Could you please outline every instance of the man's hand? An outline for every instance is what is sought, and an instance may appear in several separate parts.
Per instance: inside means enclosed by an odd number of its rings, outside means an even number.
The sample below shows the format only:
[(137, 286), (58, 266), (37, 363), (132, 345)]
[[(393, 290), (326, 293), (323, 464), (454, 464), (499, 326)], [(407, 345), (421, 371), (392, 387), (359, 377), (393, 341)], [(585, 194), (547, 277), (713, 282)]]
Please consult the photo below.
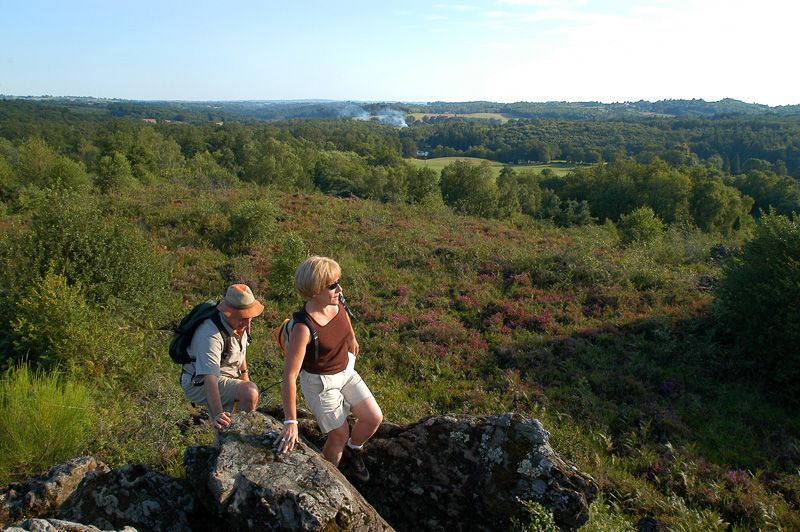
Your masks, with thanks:
[(213, 423), (215, 429), (219, 430), (227, 427), (230, 423), (231, 418), (230, 413), (223, 411), (214, 418)]

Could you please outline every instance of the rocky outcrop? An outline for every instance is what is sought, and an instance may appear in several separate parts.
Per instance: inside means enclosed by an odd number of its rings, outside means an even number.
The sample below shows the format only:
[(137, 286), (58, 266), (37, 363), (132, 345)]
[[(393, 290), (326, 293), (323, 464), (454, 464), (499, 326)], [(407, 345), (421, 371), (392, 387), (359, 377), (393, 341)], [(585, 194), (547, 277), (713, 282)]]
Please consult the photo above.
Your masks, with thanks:
[(358, 531), (397, 530), (508, 530), (512, 517), (526, 523), (523, 501), (532, 499), (552, 510), (557, 524), (564, 530), (574, 530), (588, 520), (588, 507), (598, 491), (592, 479), (565, 462), (549, 445), (549, 435), (539, 422), (514, 414), (473, 417), (436, 416), (406, 426), (384, 423), (367, 446), (366, 462), (372, 475), (369, 481), (352, 486), (339, 470), (323, 459), (316, 446), (325, 439), (311, 419), (301, 416), (299, 427), (306, 440), (289, 454), (277, 454), (272, 446), (282, 426), (274, 417), (261, 412), (234, 415), (230, 428), (220, 432), (216, 446), (191, 447), (183, 456), (188, 478), (176, 479), (134, 464), (112, 470), (88, 456), (55, 467), (37, 479), (0, 489), (0, 518), (4, 527), (15, 526), (20, 530), (83, 531), (134, 528), (138, 530), (346, 530)]
[(81, 483), (59, 513), (60, 517), (76, 522), (94, 525), (104, 530), (119, 529), (130, 526), (140, 531), (157, 530), (190, 531), (189, 516), (195, 512), (197, 500), (188, 481), (167, 476), (139, 465), (127, 465), (107, 472), (87, 478)]
[(47, 472), (38, 477), (23, 483), (13, 483), (5, 488), (0, 488), (0, 524), (8, 526), (27, 517), (35, 517), (56, 515), (64, 503), (71, 497), (78, 486), (85, 478), (108, 472), (109, 468), (104, 464), (91, 457), (79, 457), (53, 467)]
[[(16, 526), (5, 529), (4, 532), (101, 532), (100, 528), (90, 525), (85, 525), (68, 521), (56, 519), (50, 519), (30, 518), (20, 523)], [(125, 527), (119, 532), (137, 532), (136, 528)]]
[[(549, 434), (539, 421), (511, 413), (496, 416), (434, 416), (406, 426), (384, 423), (368, 443), (365, 460), (372, 478), (366, 483), (354, 482), (359, 491), (392, 526), (399, 530), (438, 530), (445, 528), (460, 530), (490, 530), (507, 529), (512, 517), (527, 522), (521, 500), (533, 500), (552, 510), (557, 524), (564, 530), (576, 530), (588, 520), (588, 509), (599, 489), (591, 477), (564, 461), (549, 444)], [(307, 413), (301, 410), (298, 414), (301, 433), (314, 444), (321, 445), (325, 439)], [(275, 416), (281, 416), (280, 408), (264, 410)]]
[(398, 530), (439, 530), (443, 528), (478, 530), (507, 529), (512, 516), (525, 523), (526, 517), (521, 500), (533, 500), (552, 510), (557, 524), (564, 530), (575, 530), (588, 520), (588, 507), (597, 494), (597, 487), (591, 477), (565, 462), (550, 446), (548, 433), (539, 422), (516, 414), (495, 416), (467, 417), (437, 416), (403, 427), (386, 423), (367, 445), (366, 463), (371, 473), (370, 481), (358, 487), (367, 500)]
[(278, 421), (259, 412), (233, 415), (231, 426), (220, 432), (216, 448), (198, 447), (188, 449), (184, 458), (187, 475), (206, 508), (233, 529), (242, 530), (341, 530), (364, 531), (387, 530), (391, 528), (351, 485), (333, 465), (328, 462), (313, 448), (301, 441), (293, 452), (280, 455), (274, 452), (273, 443), (283, 426)]

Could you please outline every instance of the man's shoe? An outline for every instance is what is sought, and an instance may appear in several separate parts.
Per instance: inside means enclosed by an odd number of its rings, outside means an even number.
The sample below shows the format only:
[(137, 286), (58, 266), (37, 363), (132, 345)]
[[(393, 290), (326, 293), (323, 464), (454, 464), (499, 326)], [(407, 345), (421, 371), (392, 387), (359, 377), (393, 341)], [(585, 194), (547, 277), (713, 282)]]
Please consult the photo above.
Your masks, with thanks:
[(363, 482), (367, 482), (370, 477), (369, 472), (364, 463), (363, 458), (365, 451), (362, 449), (354, 449), (347, 445), (346, 444), (343, 452), (342, 457), (346, 463), (347, 470), (349, 470), (351, 476), (356, 480)]

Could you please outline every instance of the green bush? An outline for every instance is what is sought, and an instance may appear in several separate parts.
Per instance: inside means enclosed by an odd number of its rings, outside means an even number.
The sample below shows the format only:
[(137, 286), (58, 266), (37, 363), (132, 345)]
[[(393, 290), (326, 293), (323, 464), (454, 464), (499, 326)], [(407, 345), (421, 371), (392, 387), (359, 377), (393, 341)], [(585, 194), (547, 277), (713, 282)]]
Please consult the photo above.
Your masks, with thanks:
[(244, 253), (257, 246), (267, 243), (274, 238), (277, 231), (275, 220), (276, 214), (275, 208), (266, 200), (252, 200), (243, 202), (234, 209), (230, 216), (230, 228), (226, 237), (226, 246), (231, 253)]
[(800, 351), (797, 347), (800, 343), (800, 236), (800, 221), (797, 216), (791, 218), (773, 213), (763, 215), (753, 237), (724, 269), (724, 277), (719, 285), (717, 307), (722, 319), (734, 333), (743, 349), (741, 364), (769, 382), (778, 384), (784, 395), (796, 402), (800, 397)]
[(662, 236), (664, 232), (664, 225), (661, 220), (650, 207), (645, 206), (636, 209), (627, 214), (621, 215), (618, 227), (621, 240), (624, 245), (633, 242), (651, 242)]
[(277, 299), (291, 299), (292, 295), (296, 294), (294, 282), (294, 274), (297, 267), (300, 263), (308, 257), (308, 252), (305, 244), (302, 238), (297, 234), (293, 232), (289, 232), (285, 234), (283, 243), (281, 249), (274, 257), (270, 268), (269, 281), (271, 294)]
[(26, 365), (22, 365), (5, 373), (0, 382), (0, 485), (5, 485), (10, 481), (21, 480), (81, 453), (93, 438), (95, 424), (93, 420), (93, 399), (87, 389), (77, 382), (61, 379), (57, 373), (31, 373)]
[(555, 523), (552, 512), (537, 502), (529, 500), (522, 501), (524, 509), (528, 515), (527, 523), (523, 523), (516, 518), (512, 518), (511, 529), (514, 532), (559, 532), (560, 528)]
[(49, 271), (63, 274), (71, 284), (80, 283), (85, 291), (88, 301), (132, 315), (156, 314), (160, 302), (165, 300), (169, 274), (163, 261), (158, 257), (142, 232), (126, 220), (105, 214), (87, 196), (52, 194), (48, 201), (34, 212), (28, 237), (26, 258), (19, 257), (17, 266), (26, 269), (30, 280)]
[(64, 369), (88, 378), (100, 379), (107, 383), (113, 382), (122, 368), (126, 365), (126, 342), (106, 313), (94, 308), (88, 304), (80, 285), (69, 285), (65, 276), (49, 273), (42, 278), (36, 280), (21, 293), (15, 302), (10, 327), (15, 363), (21, 359), (44, 369)]

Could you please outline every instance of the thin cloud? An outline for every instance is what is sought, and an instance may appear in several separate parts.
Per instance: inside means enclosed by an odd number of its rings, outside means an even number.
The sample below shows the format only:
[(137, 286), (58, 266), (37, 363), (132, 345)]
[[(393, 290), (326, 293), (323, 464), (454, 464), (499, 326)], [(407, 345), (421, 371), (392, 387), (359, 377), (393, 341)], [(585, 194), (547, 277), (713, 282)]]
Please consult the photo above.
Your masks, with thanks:
[(498, 0), (497, 4), (514, 5), (539, 7), (579, 7), (587, 4), (587, 0)]
[(452, 10), (464, 12), (469, 11), (475, 11), (479, 9), (478, 7), (470, 5), (460, 4), (435, 4), (434, 7), (438, 9)]

